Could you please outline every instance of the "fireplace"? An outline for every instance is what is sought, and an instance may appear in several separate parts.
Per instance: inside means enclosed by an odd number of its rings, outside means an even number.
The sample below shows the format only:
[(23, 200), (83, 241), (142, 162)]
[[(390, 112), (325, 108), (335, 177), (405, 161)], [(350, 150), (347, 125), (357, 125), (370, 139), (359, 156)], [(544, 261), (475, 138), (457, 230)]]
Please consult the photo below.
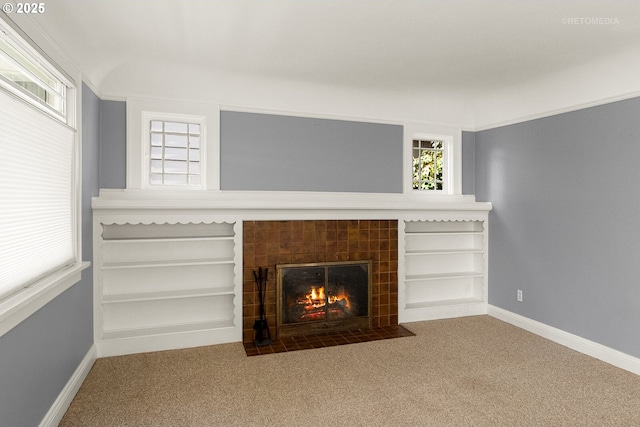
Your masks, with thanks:
[(253, 344), (256, 337), (255, 322), (260, 316), (259, 299), (253, 273), (261, 267), (268, 268), (268, 279), (264, 301), (269, 326), (274, 337), (280, 335), (277, 326), (277, 265), (293, 264), (359, 262), (373, 261), (369, 273), (372, 282), (370, 294), (371, 328), (382, 328), (398, 324), (398, 281), (397, 277), (398, 259), (397, 220), (294, 220), (292, 221), (243, 221), (243, 342)]
[(371, 328), (372, 291), (372, 260), (351, 262), (290, 264), (277, 265), (277, 330), (280, 337), (310, 334), (328, 331), (339, 331), (353, 329)]

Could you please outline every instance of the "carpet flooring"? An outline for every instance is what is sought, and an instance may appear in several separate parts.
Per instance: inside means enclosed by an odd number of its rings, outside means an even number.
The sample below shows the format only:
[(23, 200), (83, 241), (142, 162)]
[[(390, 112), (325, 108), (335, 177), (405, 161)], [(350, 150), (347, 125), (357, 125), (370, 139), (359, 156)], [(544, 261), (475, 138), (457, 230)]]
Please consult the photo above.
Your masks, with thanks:
[(314, 425), (341, 426), (640, 426), (640, 377), (569, 349), (488, 316), (471, 317), (404, 324), (416, 336), (249, 357), (240, 343), (104, 358), (97, 360), (61, 422), (60, 427), (83, 426), (291, 426)]

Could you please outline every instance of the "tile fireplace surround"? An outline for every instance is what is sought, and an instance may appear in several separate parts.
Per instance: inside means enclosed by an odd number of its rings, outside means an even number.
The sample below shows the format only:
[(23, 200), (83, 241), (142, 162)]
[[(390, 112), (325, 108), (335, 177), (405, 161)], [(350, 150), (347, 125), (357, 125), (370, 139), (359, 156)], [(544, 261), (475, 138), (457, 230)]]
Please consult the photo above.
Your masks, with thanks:
[(276, 322), (276, 264), (372, 260), (372, 326), (378, 330), (398, 328), (401, 323), (487, 313), (487, 266), (488, 214), (492, 204), (476, 202), (473, 196), (426, 197), (421, 194), (267, 192), (104, 190), (92, 202), (93, 213), (94, 337), (99, 357), (235, 342), (252, 342), (254, 338), (253, 322), (259, 317), (253, 270), (269, 267), (266, 304), (267, 317), (274, 339)]
[(372, 327), (379, 327), (398, 325), (398, 222), (394, 220), (303, 220), (301, 221), (244, 221), (243, 229), (243, 342), (250, 342), (254, 340), (253, 323), (259, 316), (258, 296), (253, 274), (260, 267), (267, 267), (269, 271), (265, 308), (271, 331), (275, 337), (276, 311), (276, 265), (280, 264), (372, 260)]

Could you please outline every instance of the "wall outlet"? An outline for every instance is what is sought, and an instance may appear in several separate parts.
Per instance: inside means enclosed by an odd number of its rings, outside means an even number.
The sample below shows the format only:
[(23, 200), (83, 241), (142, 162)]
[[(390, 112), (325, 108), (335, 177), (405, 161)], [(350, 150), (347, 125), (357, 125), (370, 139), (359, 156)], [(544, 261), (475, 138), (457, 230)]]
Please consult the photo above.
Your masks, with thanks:
[(522, 290), (518, 289), (517, 292), (517, 301), (519, 302), (523, 302), (523, 294)]

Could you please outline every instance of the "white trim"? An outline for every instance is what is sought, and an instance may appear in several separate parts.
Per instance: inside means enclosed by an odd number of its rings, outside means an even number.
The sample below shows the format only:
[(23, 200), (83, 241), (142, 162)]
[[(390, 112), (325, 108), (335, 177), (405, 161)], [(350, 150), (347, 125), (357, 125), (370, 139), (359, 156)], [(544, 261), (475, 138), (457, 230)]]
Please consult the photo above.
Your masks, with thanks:
[[(148, 135), (143, 126), (143, 113), (152, 112), (158, 116), (171, 117), (175, 119), (196, 116), (205, 118), (206, 124), (205, 136), (201, 142), (201, 169), (205, 175), (203, 175), (204, 181), (201, 188), (184, 188), (191, 191), (214, 190), (219, 190), (220, 186), (220, 109), (218, 105), (210, 104), (136, 98), (128, 98), (126, 102), (127, 106), (126, 153), (126, 189), (152, 189), (148, 184), (148, 175), (144, 173), (149, 169), (145, 161), (146, 145), (148, 141)], [(176, 188), (153, 188), (160, 191), (176, 190)]]
[[(456, 128), (411, 122), (404, 125), (403, 178), (403, 193), (419, 194), (423, 197), (441, 197), (462, 194), (462, 129)], [(414, 139), (428, 139), (443, 140), (445, 144), (444, 156), (445, 160), (444, 175), (445, 181), (443, 191), (420, 191), (412, 189), (412, 147)]]
[(489, 315), (535, 334), (550, 340), (574, 350), (635, 374), (640, 376), (640, 359), (622, 352), (556, 328), (531, 319), (497, 307), (489, 305), (488, 310)]
[(59, 424), (81, 386), (91, 369), (97, 357), (97, 353), (96, 346), (93, 344), (70, 378), (39, 425), (41, 427), (53, 427)]
[[(206, 346), (242, 341), (242, 320), (239, 320), (240, 325), (231, 327), (215, 329), (200, 330), (179, 332), (174, 332), (169, 328), (158, 328), (153, 335), (140, 336), (111, 339), (104, 339), (96, 340), (97, 354), (100, 358), (107, 357), (140, 353)], [(240, 313), (242, 309), (242, 305), (240, 304)]]
[(56, 272), (37, 282), (16, 292), (12, 295), (0, 301), (0, 337), (30, 316), (81, 279), (81, 272), (91, 264), (88, 262), (79, 262)]
[(539, 113), (513, 118), (499, 122), (491, 123), (473, 127), (468, 131), (478, 132), (530, 121), (572, 112), (626, 100), (640, 97), (640, 91), (635, 91), (630, 93), (605, 98), (589, 102), (579, 104), (575, 104), (567, 107), (544, 111)]
[(220, 105), (220, 110), (222, 111), (259, 114), (283, 116), (294, 117), (343, 121), (351, 121), (365, 123), (385, 124), (402, 126), (405, 123), (401, 120), (387, 119), (361, 116), (341, 115), (326, 113), (318, 113), (283, 110), (264, 108), (246, 107), (234, 105)]
[(476, 202), (474, 195), (460, 195), (431, 198), (415, 193), (292, 192), (246, 191), (210, 191), (196, 192), (101, 189), (99, 197), (92, 200), (94, 219), (98, 216), (111, 212), (126, 213), (151, 213), (156, 215), (160, 212), (175, 213), (177, 218), (190, 213), (212, 217), (225, 216), (237, 217), (250, 212), (249, 217), (259, 216), (290, 219), (298, 213), (315, 216), (335, 215), (337, 217), (349, 216), (358, 211), (366, 212), (371, 215), (398, 217), (398, 211), (418, 212), (427, 215), (437, 212), (466, 211), (491, 211), (491, 203)]

